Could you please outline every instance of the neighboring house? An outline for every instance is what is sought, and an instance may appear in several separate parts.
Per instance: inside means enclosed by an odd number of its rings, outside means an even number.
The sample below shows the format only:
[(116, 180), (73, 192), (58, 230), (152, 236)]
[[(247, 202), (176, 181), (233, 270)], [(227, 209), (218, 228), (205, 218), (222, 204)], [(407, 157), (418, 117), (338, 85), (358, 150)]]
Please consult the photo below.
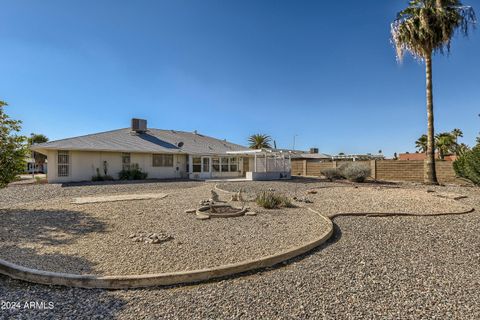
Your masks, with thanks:
[(47, 161), (44, 162), (46, 163), (40, 164), (36, 164), (34, 159), (30, 157), (29, 157), (25, 159), (26, 166), (25, 164), (25, 173), (30, 173), (28, 174), (37, 173), (47, 173)]
[(384, 160), (385, 156), (381, 153), (377, 154), (372, 154), (369, 153), (365, 154), (340, 154), (333, 156), (332, 155), (332, 160), (338, 161), (345, 160), (361, 161), (376, 160)]
[(77, 181), (89, 181), (99, 171), (103, 176), (105, 167), (108, 175), (118, 178), (118, 173), (123, 169), (129, 169), (134, 163), (152, 179), (172, 179), (181, 178), (200, 179), (245, 177), (254, 180), (290, 178), (290, 158), (279, 152), (268, 150), (252, 150), (240, 145), (206, 136), (196, 132), (188, 132), (172, 130), (147, 129), (146, 120), (132, 119), (132, 127), (77, 137), (48, 142), (32, 146), (32, 150), (44, 154), (48, 157), (48, 173), (47, 178), (49, 182), (58, 183)]
[(297, 151), (296, 153), (292, 154), (292, 160), (300, 160), (319, 161), (321, 162), (326, 161), (330, 161), (332, 160), (332, 156), (326, 154), (320, 153), (300, 152)]
[[(398, 155), (398, 160), (424, 160), (426, 159), (426, 155), (425, 153), (421, 153), (417, 152), (419, 153), (402, 153)], [(443, 157), (445, 161), (455, 161), (456, 159), (456, 155), (447, 155)], [(437, 160), (438, 158), (439, 160), (439, 155), (437, 152), (435, 156)]]

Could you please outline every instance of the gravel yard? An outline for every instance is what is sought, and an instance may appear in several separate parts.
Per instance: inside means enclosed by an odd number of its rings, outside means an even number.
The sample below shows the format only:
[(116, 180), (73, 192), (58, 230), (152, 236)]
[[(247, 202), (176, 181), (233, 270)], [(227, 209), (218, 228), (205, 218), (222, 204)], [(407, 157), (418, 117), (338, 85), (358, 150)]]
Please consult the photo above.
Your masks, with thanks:
[[(184, 213), (188, 209), (198, 207), (201, 200), (208, 199), (214, 185), (202, 183), (188, 183), (186, 188), (180, 188), (177, 183), (170, 182), (161, 187), (156, 184), (135, 185), (136, 194), (143, 190), (151, 195), (152, 191), (160, 191), (168, 196), (161, 199), (156, 199), (78, 204), (72, 202), (74, 196), (93, 193), (100, 196), (121, 194), (129, 189), (126, 185), (96, 187), (77, 187), (67, 195), (26, 203), (10, 204), (0, 210), (0, 258), (20, 265), (43, 270), (80, 274), (113, 275), (146, 274), (200, 269), (234, 263), (274, 254), (316, 239), (328, 226), (314, 213), (302, 208), (292, 208), (277, 210), (258, 209), (253, 202), (248, 204), (258, 215), (233, 218), (221, 218), (204, 221), (197, 220), (194, 213)], [(160, 243), (134, 242), (132, 236), (141, 233), (158, 233), (172, 238)], [(44, 187), (48, 190), (51, 186), (31, 186), (39, 195)], [(18, 199), (23, 202), (26, 197), (17, 192)], [(221, 199), (229, 200), (227, 194), (220, 194)], [(17, 191), (23, 190), (16, 186)]]
[[(111, 291), (78, 289), (30, 284), (0, 276), (0, 300), (21, 302), (32, 301), (54, 302), (54, 309), (41, 311), (24, 309), (10, 310), (0, 310), (0, 318), (58, 318), (81, 319), (85, 318), (150, 319), (202, 319), (209, 318), (232, 319), (256, 319), (260, 318), (277, 319), (307, 318), (312, 319), (420, 319), (476, 319), (480, 318), (480, 267), (480, 214), (480, 192), (479, 188), (440, 187), (430, 188), (406, 184), (398, 186), (403, 190), (416, 190), (422, 193), (431, 188), (438, 193), (447, 192), (464, 194), (469, 197), (457, 201), (462, 205), (475, 207), (476, 211), (465, 215), (412, 217), (408, 216), (382, 217), (335, 217), (336, 231), (334, 237), (325, 245), (311, 253), (278, 267), (227, 279), (189, 286)], [(277, 190), (292, 190), (293, 182), (282, 182), (271, 185)], [(325, 182), (302, 184), (303, 190), (324, 186)], [(443, 198), (431, 198), (433, 203)]]
[[(234, 182), (218, 184), (217, 187), (223, 190), (233, 191), (241, 189), (251, 196), (263, 190), (273, 190), (291, 197), (306, 198), (313, 202), (307, 205), (330, 217), (340, 214), (372, 213), (393, 214), (415, 214), (424, 215), (446, 213), (455, 213), (468, 211), (473, 206), (462, 202), (442, 197), (446, 192), (440, 188), (413, 187), (412, 185), (396, 185), (363, 184), (356, 185), (341, 183), (320, 182), (316, 183), (303, 183), (293, 180), (294, 181), (281, 183), (275, 182)], [(451, 191), (447, 194), (463, 195), (464, 194)], [(316, 193), (307, 193), (312, 190)]]

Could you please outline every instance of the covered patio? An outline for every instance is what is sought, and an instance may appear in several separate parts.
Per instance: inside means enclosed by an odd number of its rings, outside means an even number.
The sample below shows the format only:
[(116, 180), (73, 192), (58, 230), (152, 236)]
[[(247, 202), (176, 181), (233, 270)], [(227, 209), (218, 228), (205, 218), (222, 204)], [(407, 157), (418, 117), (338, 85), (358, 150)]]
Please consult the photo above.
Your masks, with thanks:
[(291, 156), (290, 152), (281, 150), (271, 149), (253, 149), (255, 150), (231, 151), (227, 151), (227, 154), (242, 156), (246, 159), (248, 159), (248, 164), (244, 164), (245, 172), (245, 180), (268, 180), (291, 179)]

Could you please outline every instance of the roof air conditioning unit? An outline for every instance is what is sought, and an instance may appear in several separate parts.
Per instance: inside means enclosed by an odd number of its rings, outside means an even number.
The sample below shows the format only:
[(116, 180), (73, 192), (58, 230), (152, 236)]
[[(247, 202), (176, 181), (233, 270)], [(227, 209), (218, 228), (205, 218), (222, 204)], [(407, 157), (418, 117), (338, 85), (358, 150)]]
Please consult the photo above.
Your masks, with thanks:
[(310, 154), (318, 154), (319, 153), (319, 149), (317, 148), (310, 148)]
[(147, 130), (147, 120), (133, 118), (131, 121), (131, 130), (137, 133), (145, 133)]

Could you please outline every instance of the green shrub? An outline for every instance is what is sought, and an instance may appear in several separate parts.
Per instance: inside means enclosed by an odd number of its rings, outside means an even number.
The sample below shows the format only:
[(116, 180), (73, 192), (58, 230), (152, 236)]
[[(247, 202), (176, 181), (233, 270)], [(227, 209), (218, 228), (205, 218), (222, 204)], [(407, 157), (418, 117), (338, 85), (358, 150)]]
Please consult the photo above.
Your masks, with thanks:
[(462, 155), (453, 163), (453, 167), (457, 175), (461, 177), (465, 178), (471, 181), (475, 184), (480, 185), (480, 146), (476, 146), (471, 150), (466, 152)]
[(338, 169), (334, 168), (329, 168), (321, 171), (321, 174), (326, 178), (331, 181), (338, 179), (342, 179), (343, 177), (340, 173)]
[(111, 176), (106, 174), (102, 176), (100, 173), (100, 171), (98, 167), (96, 170), (96, 175), (94, 176), (92, 176), (92, 181), (96, 182), (99, 181), (108, 181), (115, 180)]
[(267, 209), (274, 209), (284, 207), (290, 208), (294, 206), (290, 199), (288, 197), (281, 195), (276, 194), (273, 192), (267, 192), (263, 191), (260, 195), (257, 195), (256, 200), (257, 205)]
[(353, 162), (346, 164), (346, 165), (341, 171), (342, 176), (350, 181), (355, 182), (364, 182), (367, 178), (371, 176), (371, 170), (369, 166), (362, 164), (354, 162)]
[(147, 178), (148, 174), (145, 172), (141, 171), (141, 170), (138, 165), (139, 164), (132, 164), (128, 170), (123, 170), (119, 172), (119, 179), (122, 180), (143, 180)]

